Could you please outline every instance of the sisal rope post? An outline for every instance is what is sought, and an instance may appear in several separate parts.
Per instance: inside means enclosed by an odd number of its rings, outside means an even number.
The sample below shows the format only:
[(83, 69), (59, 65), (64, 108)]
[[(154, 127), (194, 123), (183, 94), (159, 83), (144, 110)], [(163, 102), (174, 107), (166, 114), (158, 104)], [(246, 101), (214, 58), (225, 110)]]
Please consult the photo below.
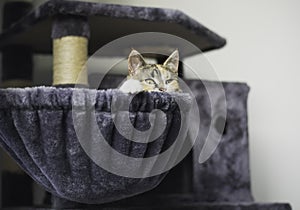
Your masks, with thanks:
[(58, 39), (53, 39), (53, 85), (77, 84), (87, 85), (87, 80), (86, 65), (88, 54), (87, 45), (88, 47), (88, 40), (86, 37), (74, 36), (66, 36)]
[(87, 69), (86, 64), (88, 57), (88, 39), (90, 35), (90, 30), (88, 22), (86, 17), (80, 16), (68, 15), (64, 15), (55, 17), (52, 27), (53, 51), (53, 85), (56, 86), (75, 86), (73, 85), (88, 86)]
[[(88, 22), (87, 17), (82, 16), (68, 15), (59, 15), (54, 18), (52, 25), (52, 32), (51, 36), (53, 40), (52, 42), (53, 46), (53, 85), (57, 87), (73, 87), (77, 85), (85, 87), (88, 85), (87, 72), (87, 68), (86, 64), (88, 56), (88, 40), (90, 36), (90, 30)], [(81, 204), (61, 198), (52, 195), (52, 207), (62, 209), (77, 208), (81, 206)]]

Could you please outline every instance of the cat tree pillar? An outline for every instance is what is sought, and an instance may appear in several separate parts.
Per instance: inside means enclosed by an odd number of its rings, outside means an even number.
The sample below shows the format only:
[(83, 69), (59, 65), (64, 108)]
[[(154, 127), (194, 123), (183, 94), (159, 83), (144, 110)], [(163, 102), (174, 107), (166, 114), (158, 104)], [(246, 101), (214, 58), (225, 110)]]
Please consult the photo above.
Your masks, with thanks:
[[(52, 34), (51, 32), (53, 55), (53, 86), (60, 87), (88, 86), (86, 67), (86, 64), (88, 56), (88, 40), (90, 36), (90, 30), (88, 22), (86, 17), (82, 16), (68, 15), (59, 15), (54, 18), (52, 25)], [(57, 209), (64, 209), (77, 208), (82, 207), (82, 204), (52, 195), (51, 198), (52, 208)]]
[(83, 85), (87, 85), (87, 80), (86, 65), (88, 53), (88, 40), (90, 36), (90, 32), (89, 25), (87, 21), (87, 17), (81, 16), (65, 15), (55, 17), (53, 23), (52, 28), (53, 50), (53, 85), (56, 86), (60, 85), (67, 86), (72, 86), (75, 84)]

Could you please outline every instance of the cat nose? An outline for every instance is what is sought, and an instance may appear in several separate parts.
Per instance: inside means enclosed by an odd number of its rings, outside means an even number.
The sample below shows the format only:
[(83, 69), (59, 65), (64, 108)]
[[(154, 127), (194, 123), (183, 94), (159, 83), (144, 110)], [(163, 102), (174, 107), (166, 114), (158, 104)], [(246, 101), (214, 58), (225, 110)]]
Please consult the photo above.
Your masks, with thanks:
[(164, 88), (159, 88), (159, 90), (164, 92), (165, 91), (167, 90)]

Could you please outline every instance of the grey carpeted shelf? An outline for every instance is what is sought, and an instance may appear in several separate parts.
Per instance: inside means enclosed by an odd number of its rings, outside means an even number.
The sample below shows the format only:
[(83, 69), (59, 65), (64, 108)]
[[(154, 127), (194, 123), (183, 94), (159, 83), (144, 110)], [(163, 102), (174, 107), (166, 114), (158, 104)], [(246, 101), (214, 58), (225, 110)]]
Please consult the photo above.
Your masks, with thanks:
[[(194, 204), (184, 205), (168, 206), (167, 208), (162, 206), (159, 207), (147, 206), (134, 207), (126, 208), (126, 210), (164, 210), (168, 209), (181, 210), (291, 210), (291, 207), (287, 204), (279, 204), (273, 203), (275, 204), (255, 203), (192, 203)], [(32, 208), (28, 207), (30, 208), (5, 208), (2, 210), (52, 210), (54, 209), (44, 208)], [(89, 208), (87, 209), (94, 210), (124, 210), (124, 207), (115, 207), (113, 208), (109, 207), (105, 207), (101, 208), (97, 207), (95, 208)], [(72, 209), (75, 210), (83, 210), (81, 209)]]
[[(92, 54), (102, 46), (116, 39), (130, 34), (144, 32), (160, 32), (167, 33), (178, 36), (191, 42), (203, 52), (223, 47), (227, 41), (221, 37), (182, 12), (178, 10), (156, 8), (106, 4), (75, 1), (55, 0), (51, 0), (35, 8), (20, 20), (13, 24), (0, 35), (0, 50), (10, 45), (21, 45), (30, 46), (34, 52), (51, 54), (52, 50), (51, 41), (52, 18), (58, 15), (67, 15), (84, 16), (88, 18), (91, 30), (91, 36), (89, 40), (89, 53)], [(187, 50), (184, 46), (173, 46), (180, 48), (181, 58), (200, 52)], [(118, 56), (127, 56), (127, 51), (119, 52)], [(115, 52), (107, 52), (107, 56), (116, 56)], [(156, 46), (161, 47), (165, 43), (157, 41)], [(145, 48), (145, 42), (136, 42)]]

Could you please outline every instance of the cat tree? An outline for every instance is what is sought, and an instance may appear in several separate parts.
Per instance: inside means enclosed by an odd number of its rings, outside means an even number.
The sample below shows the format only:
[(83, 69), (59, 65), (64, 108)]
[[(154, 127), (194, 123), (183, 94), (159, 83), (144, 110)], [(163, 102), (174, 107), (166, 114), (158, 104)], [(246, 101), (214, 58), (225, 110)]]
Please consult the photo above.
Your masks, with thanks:
[[(167, 114), (167, 129), (155, 142), (148, 144), (130, 143), (123, 137), (114, 131), (114, 124), (106, 113), (111, 110), (110, 103), (117, 94), (124, 102), (129, 98), (116, 90), (94, 90), (86, 88), (88, 79), (84, 73), (79, 82), (76, 78), (80, 71), (85, 68), (85, 60), (99, 48), (111, 41), (123, 36), (135, 33), (153, 31), (169, 33), (186, 39), (204, 52), (225, 46), (225, 40), (178, 10), (124, 6), (74, 1), (63, 1), (49, 0), (9, 25), (0, 36), (0, 47), (4, 55), (3, 84), (8, 87), (12, 84), (19, 86), (29, 86), (26, 82), (32, 80), (31, 53), (54, 54), (54, 72), (53, 87), (10, 88), (0, 89), (0, 144), (31, 177), (53, 195), (52, 209), (85, 209), (89, 208), (104, 209), (232, 209), (262, 209), (285, 210), (291, 209), (288, 204), (259, 204), (254, 202), (251, 194), (250, 185), (248, 153), (247, 118), (247, 97), (249, 89), (245, 83), (223, 83), (228, 107), (226, 119), (221, 117), (211, 118), (212, 101), (221, 100), (222, 96), (217, 90), (212, 96), (208, 96), (206, 88), (216, 89), (218, 82), (206, 82), (195, 80), (186, 80), (196, 97), (201, 117), (201, 131), (198, 138), (200, 140), (206, 137), (209, 123), (215, 122), (215, 132), (223, 133), (221, 143), (211, 158), (202, 165), (197, 162), (203, 146), (199, 143), (182, 163), (169, 172), (147, 178), (127, 178), (110, 173), (97, 165), (89, 158), (80, 144), (76, 134), (72, 109), (77, 108), (83, 112), (86, 105), (94, 106), (98, 117), (97, 121), (99, 128), (118, 152), (135, 157), (150, 157), (168, 149), (168, 145), (172, 144), (181, 122), (188, 122), (182, 116), (174, 99), (184, 101), (187, 113), (191, 105), (188, 94), (141, 93), (130, 106), (131, 114), (135, 116), (133, 124), (145, 130), (149, 124), (145, 120), (153, 109), (161, 109)], [(198, 53), (182, 46), (178, 46), (182, 58)], [(15, 57), (24, 59), (19, 62), (27, 65), (25, 76), (14, 61)], [(127, 51), (113, 52), (107, 51), (107, 56), (127, 56)], [(88, 138), (95, 138), (92, 127), (85, 125), (89, 134)], [(110, 85), (118, 84), (122, 78), (116, 75)], [(74, 97), (75, 89), (82, 95), (79, 99)], [(82, 88), (71, 88), (78, 82)], [(16, 51), (28, 57), (16, 56)], [(64, 56), (76, 58), (61, 60)], [(151, 192), (137, 195), (154, 188)]]

